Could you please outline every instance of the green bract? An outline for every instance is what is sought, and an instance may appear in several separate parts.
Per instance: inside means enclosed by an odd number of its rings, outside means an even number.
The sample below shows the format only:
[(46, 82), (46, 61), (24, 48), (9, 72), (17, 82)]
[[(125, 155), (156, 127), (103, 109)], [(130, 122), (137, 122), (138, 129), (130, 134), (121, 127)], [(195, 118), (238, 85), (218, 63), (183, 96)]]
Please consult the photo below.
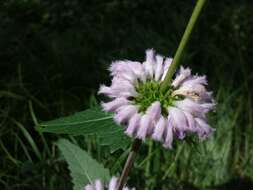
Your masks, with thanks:
[(172, 105), (174, 100), (179, 100), (179, 97), (177, 96), (172, 96), (173, 88), (170, 86), (168, 90), (164, 92), (161, 88), (161, 83), (157, 81), (149, 80), (145, 82), (141, 82), (137, 85), (136, 90), (138, 94), (138, 96), (133, 98), (133, 100), (135, 103), (135, 104), (139, 106), (139, 111), (144, 112), (147, 110), (147, 109), (153, 102), (158, 101), (161, 103), (162, 114), (167, 116), (167, 111), (168, 107)]

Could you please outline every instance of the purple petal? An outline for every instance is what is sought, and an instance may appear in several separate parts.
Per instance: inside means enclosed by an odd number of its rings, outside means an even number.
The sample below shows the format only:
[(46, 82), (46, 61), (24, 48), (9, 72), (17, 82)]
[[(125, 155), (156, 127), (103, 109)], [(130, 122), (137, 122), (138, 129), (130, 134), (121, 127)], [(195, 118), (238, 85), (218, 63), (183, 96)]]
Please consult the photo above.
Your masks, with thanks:
[(117, 178), (116, 177), (112, 177), (112, 179), (110, 181), (108, 190), (116, 190), (117, 180)]
[(166, 133), (165, 141), (163, 145), (166, 149), (167, 148), (172, 149), (173, 135), (173, 130), (172, 119), (169, 115), (167, 122)]
[(202, 105), (201, 103), (201, 108), (202, 106), (204, 110), (205, 108), (205, 113), (206, 113), (214, 109), (216, 105), (215, 103), (203, 103)]
[(148, 135), (149, 128), (152, 128), (152, 123), (151, 119), (149, 115), (146, 114), (141, 117), (140, 126), (137, 133), (137, 137), (143, 140), (145, 140), (145, 139)]
[(193, 114), (187, 113), (189, 112), (184, 112), (184, 113), (186, 117), (188, 129), (188, 131), (192, 132), (196, 132), (196, 128), (197, 129), (195, 120), (192, 115)]
[(112, 98), (123, 97), (134, 97), (138, 95), (139, 94), (135, 91), (134, 87), (115, 85), (110, 87), (104, 86), (106, 85), (101, 85), (99, 90), (98, 93), (99, 94), (103, 94), (108, 96)]
[(134, 136), (140, 124), (141, 115), (137, 113), (130, 119), (130, 120), (126, 131), (124, 132), (130, 136)]
[(129, 66), (128, 63), (128, 61), (116, 61), (115, 63), (114, 61), (109, 69), (111, 71), (111, 75), (115, 77), (119, 77), (120, 78), (125, 79), (133, 83), (136, 81), (137, 77)]
[(156, 57), (156, 61), (155, 76), (155, 80), (158, 81), (159, 81), (163, 73), (163, 65), (164, 57), (163, 57), (159, 55), (157, 55)]
[(104, 85), (101, 85), (99, 89), (98, 94), (102, 94), (106, 95), (110, 97), (114, 97), (114, 93), (112, 89), (111, 88)]
[(123, 78), (121, 78), (117, 76), (118, 77), (114, 76), (116, 77), (113, 77), (112, 81), (112, 85), (110, 86), (114, 87), (112, 86), (117, 86), (121, 84), (122, 84), (127, 87), (130, 88), (130, 87), (133, 88), (134, 86), (131, 82)]
[(174, 107), (170, 107), (168, 110), (169, 114), (171, 118), (171, 120), (173, 127), (175, 130), (177, 134), (179, 139), (183, 139), (185, 135), (184, 135), (186, 128), (187, 130), (187, 125), (186, 118), (183, 112), (179, 109)]
[(126, 105), (130, 102), (125, 98), (121, 97), (122, 98), (117, 98), (110, 102), (106, 103), (102, 102), (102, 104), (101, 104), (103, 108), (104, 111), (109, 112), (113, 112), (115, 111), (120, 107), (124, 105)]
[(100, 180), (96, 180), (95, 183), (95, 190), (104, 190), (104, 188), (102, 182)]
[(127, 61), (116, 61), (112, 63), (109, 69), (112, 75), (112, 76), (121, 75), (123, 73), (130, 73), (132, 72), (130, 67), (128, 66)]
[(215, 107), (215, 101), (212, 96), (212, 93), (214, 92), (205, 91), (205, 92), (201, 94), (201, 99), (199, 101), (200, 103), (204, 103), (208, 102), (209, 103), (213, 103)]
[(202, 85), (206, 85), (208, 84), (206, 78), (206, 76), (205, 75), (201, 76), (196, 76), (196, 75), (192, 77), (191, 77), (184, 81), (182, 85), (192, 85), (190, 86), (194, 85), (198, 85), (198, 84)]
[(128, 61), (128, 65), (131, 69), (133, 72), (137, 77), (138, 78), (142, 81), (145, 82), (146, 80), (145, 70), (143, 66), (140, 62), (132, 61)]
[(206, 121), (200, 118), (195, 118), (197, 124), (198, 132), (197, 130), (199, 138), (202, 140), (203, 140), (209, 137), (215, 130), (216, 129), (211, 128), (207, 123)]
[(143, 64), (146, 74), (147, 77), (149, 78), (153, 78), (154, 70), (154, 57), (155, 53), (154, 50), (150, 49), (146, 51), (146, 60)]
[(85, 190), (95, 190), (93, 186), (89, 184), (85, 186), (84, 189)]
[(188, 112), (198, 117), (205, 117), (205, 114), (207, 109), (201, 106), (202, 105), (188, 98), (184, 98), (186, 99), (180, 101), (176, 101), (175, 100), (174, 105), (177, 107), (186, 112)]
[(135, 89), (134, 85), (129, 82), (129, 81), (118, 78), (114, 78), (112, 84), (111, 88), (115, 94), (117, 94), (118, 97), (121, 97), (125, 95), (126, 94), (130, 94), (130, 96), (134, 97), (138, 95), (138, 94)]
[(157, 121), (161, 116), (161, 105), (159, 101), (155, 101), (157, 102), (153, 102), (148, 108), (146, 112), (146, 114), (148, 114), (151, 118), (153, 121)]
[(173, 80), (172, 85), (172, 86), (177, 87), (186, 79), (191, 75), (191, 70), (189, 68), (183, 69), (185, 68), (181, 66), (180, 69), (179, 74), (177, 74), (176, 78)]
[(127, 121), (129, 119), (136, 113), (137, 113), (138, 110), (136, 106), (132, 105), (126, 105), (121, 107), (116, 111), (118, 112), (114, 117), (115, 122), (119, 124), (120, 124)]
[(159, 141), (163, 141), (164, 131), (165, 133), (165, 128), (167, 124), (167, 121), (162, 115), (159, 120), (155, 126), (154, 131), (152, 135), (152, 138), (155, 140)]
[(163, 70), (163, 74), (161, 80), (163, 81), (166, 76), (166, 75), (171, 64), (173, 60), (172, 58), (166, 58), (164, 64)]

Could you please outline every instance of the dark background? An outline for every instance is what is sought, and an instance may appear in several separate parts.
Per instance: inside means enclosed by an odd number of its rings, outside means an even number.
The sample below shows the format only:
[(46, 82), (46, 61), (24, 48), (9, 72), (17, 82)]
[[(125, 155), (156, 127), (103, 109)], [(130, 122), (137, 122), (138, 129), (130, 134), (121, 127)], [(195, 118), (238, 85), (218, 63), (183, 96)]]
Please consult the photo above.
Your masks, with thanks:
[[(119, 59), (143, 60), (146, 48), (154, 48), (158, 53), (168, 56), (173, 56), (176, 50), (196, 1), (192, 0), (183, 1), (173, 0), (64, 0), (1, 0), (0, 5), (0, 154), (0, 189), (71, 189), (71, 182), (67, 168), (53, 143), (60, 136), (51, 134), (41, 135), (35, 130), (32, 118), (34, 112), (39, 120), (48, 120), (88, 108), (96, 103), (97, 96), (96, 92), (100, 83), (108, 83), (110, 79), (107, 69), (111, 61)], [(176, 150), (170, 151), (159, 148), (160, 153), (148, 158), (149, 170), (145, 164), (140, 164), (148, 151), (144, 146), (129, 184), (135, 185), (139, 189), (144, 189), (145, 184), (150, 189), (253, 189), (253, 132), (252, 125), (253, 115), (252, 111), (253, 77), (252, 63), (253, 53), (253, 1), (239, 0), (223, 0), (217, 1), (209, 0), (194, 31), (186, 52), (183, 58), (183, 64), (192, 68), (195, 73), (207, 74), (209, 82), (209, 89), (213, 90), (218, 105), (216, 113), (211, 117), (212, 126), (217, 128), (215, 137), (205, 144), (198, 146), (195, 152), (190, 151), (188, 146), (184, 145), (181, 151)], [(112, 164), (122, 154), (122, 150), (110, 155), (88, 138), (78, 139), (82, 147), (87, 148), (90, 144), (93, 157), (102, 162), (108, 167), (112, 168), (112, 174), (118, 174)], [(163, 173), (168, 173), (167, 177), (162, 180)], [(117, 171), (121, 169), (121, 164)]]

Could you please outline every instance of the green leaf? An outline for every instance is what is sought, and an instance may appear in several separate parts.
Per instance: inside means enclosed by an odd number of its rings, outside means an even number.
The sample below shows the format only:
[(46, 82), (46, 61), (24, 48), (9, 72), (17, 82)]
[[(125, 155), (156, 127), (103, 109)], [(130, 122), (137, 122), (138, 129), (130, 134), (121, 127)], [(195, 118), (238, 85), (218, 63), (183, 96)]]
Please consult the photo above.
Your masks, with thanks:
[(37, 126), (37, 129), (42, 132), (47, 132), (60, 134), (83, 135), (92, 134), (96, 134), (100, 139), (101, 145), (109, 145), (111, 152), (115, 151), (119, 149), (126, 149), (130, 142), (128, 137), (124, 133), (123, 127), (116, 125), (112, 118), (113, 116), (110, 114), (103, 112), (100, 107), (96, 107), (80, 112), (79, 112), (69, 116), (42, 123)]
[(95, 160), (88, 155), (87, 152), (81, 149), (77, 146), (69, 142), (68, 140), (64, 139), (60, 139), (57, 143), (57, 145), (62, 153), (66, 161), (67, 161), (70, 172), (74, 186), (73, 190), (82, 190), (86, 184), (92, 183), (93, 182), (97, 179), (99, 179), (104, 182), (108, 182), (110, 178), (109, 170), (104, 168), (104, 167)]

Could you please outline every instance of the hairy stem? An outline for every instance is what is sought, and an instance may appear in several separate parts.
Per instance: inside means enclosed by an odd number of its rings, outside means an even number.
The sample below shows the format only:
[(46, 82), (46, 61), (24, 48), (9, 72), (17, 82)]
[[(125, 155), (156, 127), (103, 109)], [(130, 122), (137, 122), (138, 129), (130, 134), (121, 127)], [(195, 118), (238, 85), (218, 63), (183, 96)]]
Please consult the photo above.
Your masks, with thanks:
[(164, 92), (168, 86), (171, 82), (171, 80), (176, 70), (179, 65), (182, 55), (189, 40), (191, 34), (196, 22), (198, 19), (201, 11), (206, 1), (207, 0), (198, 0), (196, 5), (194, 9), (191, 17), (186, 28), (184, 33), (177, 50), (175, 54), (175, 56), (163, 82), (162, 81), (161, 88)]
[(118, 182), (117, 189), (118, 190), (122, 190), (122, 189), (124, 186), (129, 173), (132, 167), (137, 154), (140, 148), (141, 144), (141, 140), (137, 139), (135, 139), (132, 145), (131, 150), (129, 154), (123, 170)]

